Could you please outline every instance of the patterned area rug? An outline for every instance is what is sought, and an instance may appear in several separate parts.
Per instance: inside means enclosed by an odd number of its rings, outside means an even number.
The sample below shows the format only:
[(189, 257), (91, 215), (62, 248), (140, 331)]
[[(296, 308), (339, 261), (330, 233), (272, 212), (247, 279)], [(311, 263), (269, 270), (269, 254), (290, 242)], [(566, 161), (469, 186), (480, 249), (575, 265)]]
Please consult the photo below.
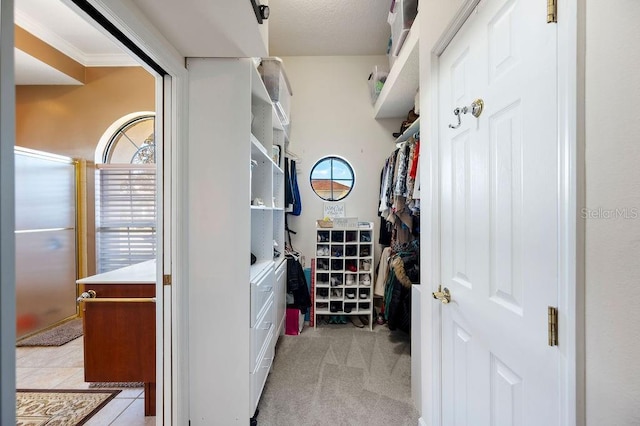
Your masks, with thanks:
[(17, 426), (67, 426), (82, 425), (118, 394), (121, 390), (16, 390), (17, 404), (16, 412)]
[(23, 339), (17, 342), (16, 346), (60, 346), (83, 335), (83, 327), (82, 318), (76, 318), (44, 331)]
[(143, 388), (145, 383), (140, 382), (89, 382), (89, 388)]

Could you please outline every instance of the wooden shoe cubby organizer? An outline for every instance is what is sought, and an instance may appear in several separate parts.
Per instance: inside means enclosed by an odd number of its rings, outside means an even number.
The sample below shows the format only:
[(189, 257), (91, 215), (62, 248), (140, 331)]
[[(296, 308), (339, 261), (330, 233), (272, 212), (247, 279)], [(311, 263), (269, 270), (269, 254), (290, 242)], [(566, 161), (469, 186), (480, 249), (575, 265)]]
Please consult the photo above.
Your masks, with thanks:
[(357, 228), (317, 228), (316, 235), (316, 255), (314, 273), (313, 303), (314, 327), (318, 325), (318, 317), (322, 316), (343, 315), (355, 315), (368, 317), (370, 330), (373, 326), (373, 294), (374, 272), (374, 234), (373, 223), (367, 221), (366, 226), (362, 225)]

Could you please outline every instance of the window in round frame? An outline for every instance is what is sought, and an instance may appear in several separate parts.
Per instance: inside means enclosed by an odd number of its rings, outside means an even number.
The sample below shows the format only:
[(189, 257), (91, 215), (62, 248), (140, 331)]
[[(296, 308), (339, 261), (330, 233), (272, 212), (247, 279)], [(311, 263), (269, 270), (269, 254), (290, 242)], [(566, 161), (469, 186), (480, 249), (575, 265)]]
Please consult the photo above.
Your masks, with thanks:
[(322, 199), (328, 201), (339, 201), (347, 197), (355, 185), (355, 175), (352, 167), (345, 159), (335, 156), (327, 156), (318, 160), (311, 170), (310, 177), (311, 186), (314, 192)]

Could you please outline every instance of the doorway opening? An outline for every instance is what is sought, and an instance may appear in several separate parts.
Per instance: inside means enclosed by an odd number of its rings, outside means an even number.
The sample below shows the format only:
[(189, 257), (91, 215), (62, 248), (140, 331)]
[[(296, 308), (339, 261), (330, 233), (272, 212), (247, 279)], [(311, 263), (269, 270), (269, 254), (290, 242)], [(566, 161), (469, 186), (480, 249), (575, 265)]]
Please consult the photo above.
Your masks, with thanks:
[[(84, 323), (84, 335), (58, 347), (22, 347), (17, 349), (16, 366), (17, 388), (78, 389), (116, 387), (122, 391), (109, 403), (122, 409), (100, 411), (92, 418), (109, 423), (117, 418), (135, 419), (127, 424), (145, 424), (145, 418), (154, 415), (156, 399), (162, 403), (163, 390), (161, 379), (156, 392), (156, 359), (163, 359), (157, 352), (167, 348), (162, 339), (162, 305), (162, 293), (156, 291), (163, 262), (162, 218), (163, 194), (163, 110), (167, 105), (163, 97), (166, 73), (103, 17), (88, 5), (83, 3), (78, 10), (62, 1), (44, 2), (16, 0), (16, 145), (73, 159), (77, 165), (73, 185), (77, 195), (71, 207), (76, 242), (73, 255), (74, 277), (72, 282), (73, 296), (65, 301), (73, 312), (46, 322), (35, 323), (23, 336), (33, 335), (72, 322), (75, 318)], [(103, 371), (100, 380), (95, 380), (95, 354), (107, 350), (91, 348), (86, 341), (96, 338), (87, 320), (97, 321), (100, 314), (110, 321), (109, 309), (120, 309), (124, 305), (137, 307), (132, 314), (134, 319), (122, 326), (134, 330), (144, 316), (148, 325), (141, 333), (154, 336), (145, 350), (154, 366), (145, 378), (111, 376)], [(131, 285), (121, 294), (101, 293), (93, 283), (81, 283), (76, 287), (76, 281), (124, 270), (124, 280), (128, 280), (127, 269), (146, 262), (153, 262), (148, 271), (150, 293), (130, 294)], [(34, 298), (42, 298), (41, 309), (47, 310), (47, 297), (36, 289), (21, 284), (19, 271), (15, 290), (18, 296), (17, 315), (21, 316), (20, 300), (24, 299), (26, 310), (34, 306)], [(120, 127), (106, 145), (102, 147), (102, 136), (111, 131), (113, 123), (140, 111), (144, 113)], [(131, 154), (125, 147), (131, 140), (137, 146), (128, 159), (128, 178), (116, 174), (124, 162), (120, 156)], [(83, 300), (82, 295), (90, 290), (95, 291), (97, 301), (100, 297), (113, 299), (113, 304)], [(44, 216), (52, 214), (45, 205), (33, 205)], [(43, 250), (58, 250), (58, 244), (44, 244)], [(137, 348), (130, 346), (122, 354), (135, 353)], [(106, 156), (99, 160), (94, 155), (99, 150)], [(109, 370), (112, 363), (107, 361), (100, 367)], [(126, 180), (129, 187), (128, 196), (122, 185)], [(30, 253), (27, 249), (24, 254), (27, 266)], [(93, 363), (94, 373), (89, 372), (89, 361)], [(97, 307), (108, 308), (106, 312), (97, 312)], [(131, 304), (123, 300), (141, 298)], [(128, 344), (138, 345), (134, 337)], [(144, 138), (135, 140), (143, 132)], [(162, 415), (162, 404), (157, 411)]]

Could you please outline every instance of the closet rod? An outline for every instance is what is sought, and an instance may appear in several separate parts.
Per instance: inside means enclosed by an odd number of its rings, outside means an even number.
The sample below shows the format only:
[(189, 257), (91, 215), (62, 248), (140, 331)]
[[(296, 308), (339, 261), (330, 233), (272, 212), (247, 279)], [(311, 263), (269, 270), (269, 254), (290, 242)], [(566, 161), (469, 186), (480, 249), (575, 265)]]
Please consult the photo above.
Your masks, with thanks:
[(285, 149), (285, 156), (289, 158), (297, 161), (298, 159), (299, 161), (299, 156), (291, 151), (290, 151), (287, 149)]

